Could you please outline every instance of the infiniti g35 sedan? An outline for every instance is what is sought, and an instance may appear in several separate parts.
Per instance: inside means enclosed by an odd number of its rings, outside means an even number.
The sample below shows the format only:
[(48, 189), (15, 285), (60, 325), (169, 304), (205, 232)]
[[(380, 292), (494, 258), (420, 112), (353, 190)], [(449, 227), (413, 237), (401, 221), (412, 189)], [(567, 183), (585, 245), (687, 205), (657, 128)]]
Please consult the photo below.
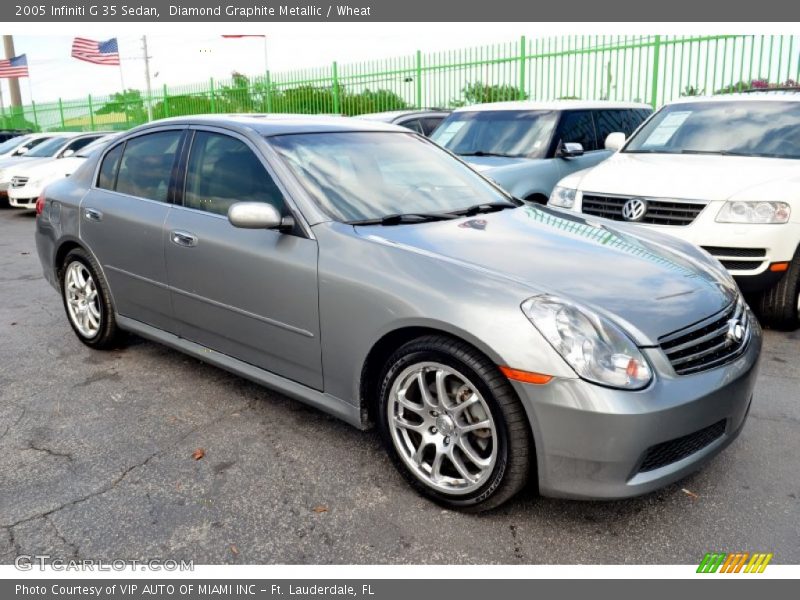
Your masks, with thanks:
[(434, 143), (395, 125), (334, 117), (215, 116), (169, 119), (135, 128), (89, 159), (70, 177), (49, 186), (37, 202), (36, 241), (45, 276), (61, 293), (68, 321), (82, 343), (99, 350), (116, 346), (123, 331), (139, 334), (306, 402), (363, 429), (375, 424), (395, 465), (416, 490), (446, 506), (475, 511), (499, 506), (530, 481), (544, 495), (578, 498), (620, 498), (646, 493), (695, 471), (736, 438), (751, 407), (762, 334), (731, 278), (714, 258), (686, 242), (624, 223), (523, 204)]

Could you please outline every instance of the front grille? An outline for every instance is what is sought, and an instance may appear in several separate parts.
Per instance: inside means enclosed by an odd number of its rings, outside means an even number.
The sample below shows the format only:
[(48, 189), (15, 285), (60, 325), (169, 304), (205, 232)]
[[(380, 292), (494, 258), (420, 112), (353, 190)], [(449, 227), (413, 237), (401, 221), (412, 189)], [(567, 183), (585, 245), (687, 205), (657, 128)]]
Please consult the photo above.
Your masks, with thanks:
[(11, 180), (11, 188), (19, 188), (24, 187), (27, 183), (29, 179), (28, 177), (14, 176)]
[[(646, 199), (647, 206), (644, 216), (636, 222), (659, 225), (685, 226), (693, 222), (700, 212), (705, 208), (705, 204), (664, 200)], [(624, 204), (632, 198), (626, 197), (619, 197), (590, 194), (584, 194), (582, 198), (582, 209), (583, 213), (619, 221), (626, 221), (622, 214)]]
[(744, 248), (722, 247), (703, 246), (701, 247), (715, 257), (726, 257), (749, 258), (766, 258), (766, 249), (760, 248)]
[(705, 448), (724, 434), (727, 422), (723, 419), (703, 429), (679, 438), (660, 443), (651, 447), (647, 451), (638, 472), (645, 472), (657, 469), (681, 460)]
[[(720, 313), (689, 327), (660, 338), (659, 343), (676, 373), (680, 375), (686, 375), (718, 367), (732, 361), (743, 353), (751, 334), (748, 314), (742, 298)], [(741, 327), (741, 339), (735, 339), (734, 330), (737, 322)]]

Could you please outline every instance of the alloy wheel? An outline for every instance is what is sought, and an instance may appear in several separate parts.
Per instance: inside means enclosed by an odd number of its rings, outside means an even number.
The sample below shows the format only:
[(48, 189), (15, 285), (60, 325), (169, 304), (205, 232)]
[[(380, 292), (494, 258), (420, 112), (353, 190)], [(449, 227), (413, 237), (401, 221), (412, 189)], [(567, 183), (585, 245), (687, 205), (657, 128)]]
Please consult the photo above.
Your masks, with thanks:
[(68, 315), (72, 323), (83, 338), (91, 339), (96, 336), (100, 330), (101, 316), (101, 306), (96, 284), (89, 269), (80, 261), (73, 261), (68, 265), (64, 277), (64, 291)]

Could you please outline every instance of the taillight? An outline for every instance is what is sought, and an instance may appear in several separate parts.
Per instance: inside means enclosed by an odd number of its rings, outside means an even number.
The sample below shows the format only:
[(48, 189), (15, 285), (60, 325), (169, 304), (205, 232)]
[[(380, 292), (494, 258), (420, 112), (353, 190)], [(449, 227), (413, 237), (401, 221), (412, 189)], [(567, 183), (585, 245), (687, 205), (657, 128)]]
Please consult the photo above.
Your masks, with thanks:
[(42, 214), (44, 208), (45, 202), (45, 194), (43, 190), (38, 197), (36, 203), (35, 208), (35, 212), (37, 216)]

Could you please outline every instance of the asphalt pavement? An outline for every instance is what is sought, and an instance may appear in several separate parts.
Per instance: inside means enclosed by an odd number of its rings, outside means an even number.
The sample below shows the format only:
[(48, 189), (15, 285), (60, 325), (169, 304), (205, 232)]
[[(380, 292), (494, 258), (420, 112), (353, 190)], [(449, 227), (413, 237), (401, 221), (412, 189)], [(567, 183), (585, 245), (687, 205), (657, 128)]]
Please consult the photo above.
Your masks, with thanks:
[(57, 558), (194, 560), (196, 564), (317, 563), (511, 563), (696, 564), (708, 550), (774, 552), (773, 563), (800, 563), (800, 333), (767, 331), (761, 369), (750, 417), (739, 439), (702, 471), (651, 495), (625, 501), (585, 502), (544, 499), (531, 489), (494, 512), (477, 516), (444, 510), (414, 494), (390, 464), (374, 432), (363, 432), (276, 393), (157, 344), (133, 337), (121, 351), (95, 352), (81, 344), (70, 329), (58, 293), (43, 279), (34, 244), (32, 214), (0, 207), (0, 563), (9, 564), (18, 554), (47, 554)]

